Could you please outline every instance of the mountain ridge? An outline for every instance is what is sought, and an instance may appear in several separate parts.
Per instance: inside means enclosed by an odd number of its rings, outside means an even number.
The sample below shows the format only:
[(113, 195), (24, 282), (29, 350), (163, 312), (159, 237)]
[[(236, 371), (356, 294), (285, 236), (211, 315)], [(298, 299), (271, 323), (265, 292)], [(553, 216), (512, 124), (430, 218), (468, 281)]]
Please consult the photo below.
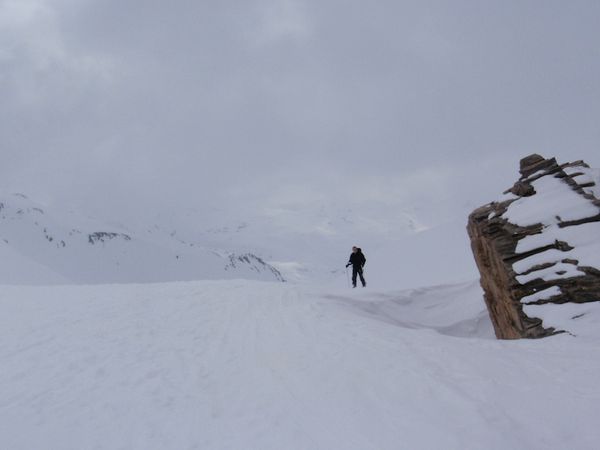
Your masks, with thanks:
[(279, 270), (252, 252), (237, 253), (186, 242), (169, 235), (152, 237), (77, 215), (56, 215), (49, 209), (29, 199), (24, 193), (13, 193), (0, 197), (0, 238), (3, 266), (0, 284), (37, 284), (92, 283), (186, 281), (197, 279), (220, 279), (241, 278), (274, 281), (286, 281)]

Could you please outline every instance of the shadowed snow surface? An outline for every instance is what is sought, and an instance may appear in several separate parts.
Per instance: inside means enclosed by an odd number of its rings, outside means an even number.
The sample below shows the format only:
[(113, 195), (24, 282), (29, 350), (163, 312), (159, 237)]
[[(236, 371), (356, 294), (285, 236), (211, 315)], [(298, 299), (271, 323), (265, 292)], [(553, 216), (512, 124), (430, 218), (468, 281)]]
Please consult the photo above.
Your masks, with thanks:
[(63, 449), (419, 449), (596, 448), (600, 435), (596, 421), (600, 392), (597, 386), (600, 352), (597, 337), (564, 335), (538, 341), (495, 341), (485, 313), (478, 285), (467, 284), (398, 292), (313, 288), (276, 283), (241, 281), (207, 281), (148, 285), (41, 287), (3, 287), (0, 292), (0, 447), (14, 450), (50, 448)]

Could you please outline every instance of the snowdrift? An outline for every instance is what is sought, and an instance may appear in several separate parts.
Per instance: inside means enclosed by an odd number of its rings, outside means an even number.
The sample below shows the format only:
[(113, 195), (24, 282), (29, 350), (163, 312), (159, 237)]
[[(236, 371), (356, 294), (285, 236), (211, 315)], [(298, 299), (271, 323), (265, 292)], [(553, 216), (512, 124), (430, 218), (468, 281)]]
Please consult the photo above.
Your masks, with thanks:
[(535, 341), (494, 341), (477, 285), (468, 284), (395, 292), (312, 288), (280, 283), (241, 281), (208, 281), (183, 283), (108, 286), (2, 287), (0, 292), (0, 435), (3, 449), (28, 450), (37, 448), (161, 450), (167, 448), (228, 449), (347, 449), (458, 449), (557, 448), (595, 449), (600, 438), (596, 415), (600, 394), (597, 385), (600, 356), (598, 333), (576, 337), (563, 335)]

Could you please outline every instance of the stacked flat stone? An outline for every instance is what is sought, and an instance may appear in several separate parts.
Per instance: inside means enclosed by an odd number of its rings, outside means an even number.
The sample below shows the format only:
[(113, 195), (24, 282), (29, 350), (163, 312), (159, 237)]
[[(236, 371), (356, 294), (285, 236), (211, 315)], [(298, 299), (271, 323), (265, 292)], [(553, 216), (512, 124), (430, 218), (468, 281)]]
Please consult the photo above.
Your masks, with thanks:
[[(547, 159), (534, 153), (520, 161), (520, 178), (499, 200), (480, 207), (470, 214), (467, 227), (474, 256), (481, 276), (480, 280), (485, 296), (485, 300), (497, 337), (501, 339), (536, 338), (570, 331), (546, 326), (540, 318), (535, 316), (535, 305), (596, 302), (600, 300), (600, 264), (590, 265), (589, 260), (577, 259), (576, 239), (563, 240), (559, 239), (549, 240), (553, 236), (574, 236), (580, 226), (589, 236), (590, 226), (600, 226), (600, 202), (593, 170), (582, 161), (559, 165), (555, 158)], [(553, 200), (553, 192), (542, 192), (548, 186), (566, 192), (567, 196), (557, 196)], [(572, 215), (573, 204), (577, 205), (582, 214)], [(535, 217), (541, 207), (540, 221), (536, 223)]]

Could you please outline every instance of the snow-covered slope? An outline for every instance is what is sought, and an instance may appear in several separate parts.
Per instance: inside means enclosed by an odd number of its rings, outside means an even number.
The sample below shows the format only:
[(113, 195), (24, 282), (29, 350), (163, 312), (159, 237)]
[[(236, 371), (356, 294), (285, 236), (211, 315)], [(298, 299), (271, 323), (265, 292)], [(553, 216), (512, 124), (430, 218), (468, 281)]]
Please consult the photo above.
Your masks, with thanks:
[(370, 253), (385, 243), (392, 245), (396, 240), (411, 236), (425, 228), (410, 207), (393, 210), (383, 205), (374, 204), (367, 208), (356, 209), (325, 203), (307, 205), (292, 203), (255, 210), (230, 210), (219, 208), (209, 208), (205, 210), (187, 210), (176, 216), (160, 214), (152, 220), (179, 238), (188, 242), (210, 242), (212, 246), (238, 252), (248, 252), (260, 254), (280, 271), (286, 280), (295, 281), (323, 282), (329, 280), (342, 270), (353, 245), (361, 245)]
[(160, 215), (153, 219), (163, 229), (188, 242), (210, 242), (212, 246), (236, 252), (244, 251), (259, 254), (282, 273), (286, 280), (315, 283), (336, 283), (338, 278), (345, 276), (344, 269), (353, 245), (361, 246), (368, 258), (367, 269), (375, 287), (415, 287), (475, 280), (477, 273), (465, 228), (465, 219), (471, 206), (467, 204), (459, 211), (441, 213), (433, 217), (421, 208), (411, 206), (411, 202), (392, 208), (388, 205), (374, 202), (356, 207), (349, 198), (347, 206), (324, 203), (311, 205), (297, 204), (252, 210), (229, 210), (214, 208), (203, 210), (187, 210), (176, 216)]
[(48, 284), (62, 284), (69, 283), (68, 279), (51, 270), (50, 268), (18, 253), (10, 246), (8, 240), (0, 239), (0, 277), (2, 283), (19, 284), (37, 284), (41, 285)]
[(0, 278), (0, 284), (89, 283), (140, 282), (174, 281), (179, 280), (240, 278), (270, 280), (282, 280), (281, 274), (273, 267), (254, 254), (246, 252), (240, 254), (207, 247), (197, 242), (185, 242), (154, 227), (148, 234), (128, 230), (123, 227), (106, 225), (74, 214), (57, 215), (32, 201), (22, 194), (3, 195), (0, 201), (0, 251), (3, 257)]
[(316, 283), (337, 283), (338, 278), (344, 276), (344, 267), (353, 245), (360, 245), (367, 254), (369, 277), (378, 287), (400, 286), (413, 287), (470, 280), (477, 276), (464, 229), (464, 217), (427, 226), (420, 222), (415, 211), (408, 207), (395, 211), (378, 204), (359, 210), (332, 205), (309, 207), (294, 205), (254, 211), (229, 211), (222, 209), (184, 210), (174, 214), (160, 213), (131, 223), (98, 221), (70, 212), (59, 211), (37, 203), (20, 194), (0, 194), (0, 250), (5, 257), (2, 264), (11, 270), (0, 271), (0, 283), (39, 284), (62, 283), (151, 282), (203, 279), (238, 278), (294, 281)]
[(205, 281), (182, 283), (135, 285), (40, 287), (1, 287), (0, 295), (0, 447), (13, 450), (42, 449), (262, 449), (375, 449), (458, 449), (596, 449), (600, 438), (597, 415), (600, 393), (597, 376), (600, 365), (600, 342), (597, 323), (574, 337), (566, 334), (535, 341), (494, 341), (477, 285), (467, 284), (400, 292), (317, 288), (290, 284), (243, 281)]

